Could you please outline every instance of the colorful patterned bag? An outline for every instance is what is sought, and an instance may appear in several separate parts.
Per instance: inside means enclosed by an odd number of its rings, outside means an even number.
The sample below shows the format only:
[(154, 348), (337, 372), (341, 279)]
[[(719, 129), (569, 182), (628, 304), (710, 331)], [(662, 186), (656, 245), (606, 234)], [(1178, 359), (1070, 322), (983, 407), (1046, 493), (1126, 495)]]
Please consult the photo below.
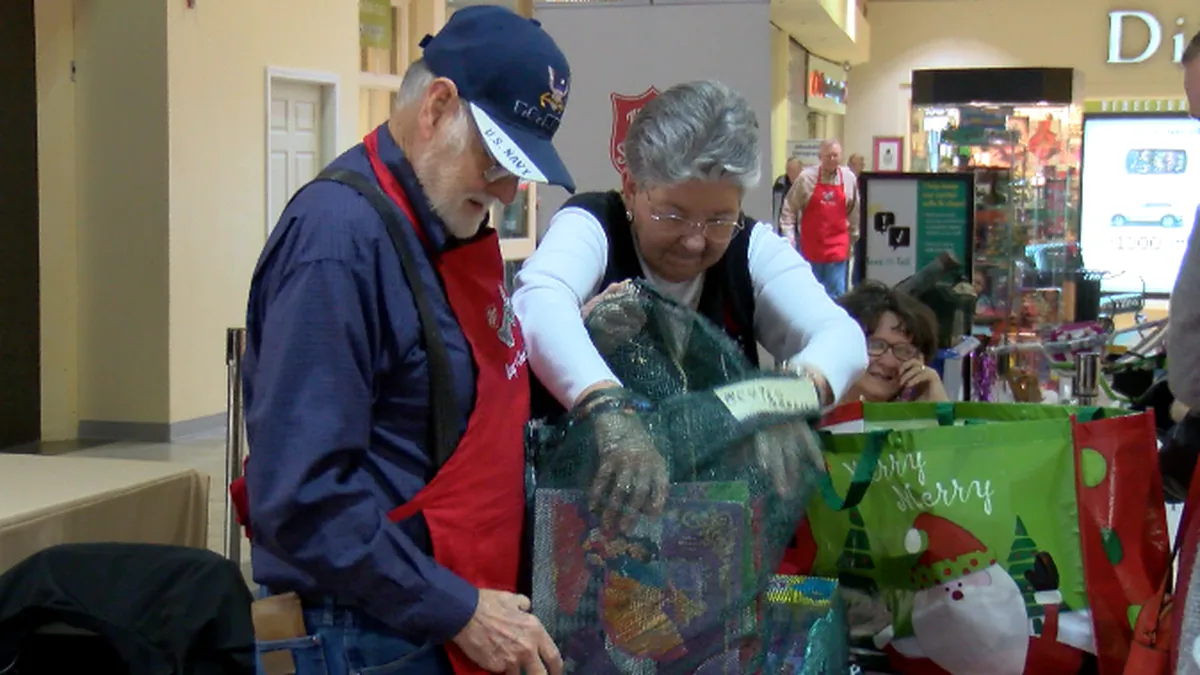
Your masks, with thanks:
[[(696, 673), (727, 673), (737, 669), (743, 636), (754, 634), (757, 617), (741, 596), (757, 594), (748, 487), (743, 482), (674, 485), (661, 519), (642, 519), (631, 533), (606, 532), (582, 490), (538, 489), (535, 494), (534, 566), (540, 573), (534, 577), (533, 608), (546, 625), (568, 664), (587, 664), (586, 672), (598, 675), (637, 672), (657, 672), (661, 663), (680, 673), (685, 663)], [(749, 610), (738, 615), (727, 610), (742, 606)]]
[(850, 671), (846, 609), (837, 580), (824, 578), (780, 575), (772, 578), (766, 594), (765, 620), (764, 625), (768, 627), (763, 636), (766, 643), (767, 660), (765, 672), (790, 673), (796, 675), (843, 675)]
[[(584, 319), (592, 341), (625, 388), (626, 400), (576, 407), (550, 425), (533, 424), (529, 430), (527, 479), (533, 547), (531, 579), (534, 613), (547, 628), (564, 656), (567, 674), (692, 675), (696, 673), (771, 675), (762, 636), (774, 634), (766, 595), (782, 555), (823, 472), (821, 441), (811, 426), (819, 421), (812, 384), (792, 375), (762, 373), (718, 326), (636, 282), (627, 290), (604, 297)], [(619, 496), (636, 491), (635, 482), (659, 495), (665, 486), (665, 511), (607, 523), (601, 514), (616, 502), (624, 515), (633, 516)], [(661, 460), (659, 468), (625, 465), (612, 482), (596, 480), (609, 455)]]
[(870, 440), (884, 433), (887, 439), (870, 487), (857, 508), (838, 513), (814, 499), (788, 558), (788, 568), (820, 576), (838, 576), (843, 584), (881, 596), (890, 611), (890, 625), (874, 637), (877, 645), (889, 652), (895, 669), (906, 675), (1054, 675), (1074, 673), (1094, 653), (1102, 675), (1122, 673), (1140, 606), (1155, 596), (1170, 558), (1162, 490), (1157, 470), (1154, 422), (1150, 415), (1055, 406), (964, 404), (853, 404), (834, 411), (826, 420), (826, 460), (835, 489), (846, 489)]

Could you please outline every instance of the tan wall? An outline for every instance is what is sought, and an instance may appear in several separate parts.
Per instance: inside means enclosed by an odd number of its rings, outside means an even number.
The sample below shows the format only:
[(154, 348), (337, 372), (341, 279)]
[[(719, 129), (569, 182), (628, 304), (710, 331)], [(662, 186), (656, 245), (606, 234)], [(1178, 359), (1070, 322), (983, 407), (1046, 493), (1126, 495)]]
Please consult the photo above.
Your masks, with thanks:
[(205, 0), (190, 11), (181, 0), (38, 0), (37, 15), (42, 314), (43, 440), (75, 439), (81, 422), (164, 425), (223, 412), (225, 403), (224, 330), (243, 324), (249, 276), (265, 239), (266, 70), (268, 66), (333, 73), (340, 80), (338, 151), (357, 142), (359, 48), (356, 4), (309, 0)]
[(71, 62), (74, 55), (74, 0), (40, 0), (35, 6), (37, 49), (40, 246), (41, 363), (42, 434), (45, 441), (75, 439), (78, 419), (78, 326), (77, 241), (76, 213), (77, 201), (75, 87), (71, 80)]
[[(1170, 61), (1176, 18), (1184, 18), (1187, 37), (1200, 29), (1200, 5), (1192, 0), (1148, 0), (1116, 5), (1089, 0), (1047, 2), (1043, 0), (978, 0), (970, 2), (879, 2), (870, 6), (870, 19), (873, 25), (888, 27), (872, 35), (870, 63), (853, 68), (851, 101), (846, 121), (846, 147), (859, 152), (870, 149), (872, 136), (906, 135), (908, 130), (911, 70), (921, 68), (1002, 66), (1071, 67), (1083, 72), (1084, 95), (1088, 98), (1137, 97), (1172, 97), (1182, 95), (1181, 70)], [(1158, 54), (1142, 64), (1110, 65), (1105, 62), (1108, 49), (1108, 11), (1116, 9), (1137, 9), (1155, 14), (1163, 27), (1163, 45)], [(1126, 54), (1132, 53), (1146, 31), (1128, 30)]]
[[(166, 0), (76, 0), (74, 21), (77, 74), (75, 89), (77, 268), (78, 308), (78, 412), (80, 420), (118, 420), (124, 422), (160, 422), (169, 415), (168, 362), (168, 160)], [(51, 268), (48, 273), (62, 273), (69, 282), (70, 272)], [(43, 239), (43, 247), (56, 247), (57, 241)]]
[[(193, 10), (180, 0), (39, 0), (36, 7), (41, 233), (43, 440), (75, 439), (82, 424), (120, 436), (164, 433), (166, 425), (222, 413), (225, 406), (224, 332), (244, 323), (247, 287), (266, 232), (266, 75), (268, 67), (333, 75), (339, 85), (337, 152), (359, 141), (360, 58), (357, 3), (322, 0), (201, 0)], [(446, 15), (443, 0), (413, 0), (406, 5), (409, 44), (440, 27)]]
[(358, 142), (359, 41), (357, 3), (322, 0), (201, 0), (193, 10), (182, 1), (168, 3), (170, 90), (170, 354), (169, 421), (177, 422), (222, 412), (225, 404), (224, 336), (226, 327), (244, 325), (248, 280), (265, 239), (266, 197), (266, 68), (271, 67), (312, 70), (336, 75), (340, 79), (338, 152)]
[(791, 108), (789, 98), (790, 77), (789, 68), (789, 38), (787, 34), (772, 24), (770, 30), (771, 89), (772, 105), (770, 124), (770, 132), (771, 143), (770, 152), (771, 172), (769, 178), (772, 182), (775, 177), (781, 175), (786, 170), (788, 133), (790, 125)]

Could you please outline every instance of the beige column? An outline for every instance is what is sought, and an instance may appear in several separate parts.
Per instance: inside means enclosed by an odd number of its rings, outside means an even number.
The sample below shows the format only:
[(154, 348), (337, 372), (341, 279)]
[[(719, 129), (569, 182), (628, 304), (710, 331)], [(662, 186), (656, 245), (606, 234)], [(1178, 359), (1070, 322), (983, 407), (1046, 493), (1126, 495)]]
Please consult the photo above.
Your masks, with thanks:
[(421, 57), (420, 40), (427, 34), (432, 35), (437, 33), (445, 23), (447, 16), (446, 0), (407, 0), (408, 20), (405, 35), (407, 39), (407, 49), (408, 59), (405, 66)]

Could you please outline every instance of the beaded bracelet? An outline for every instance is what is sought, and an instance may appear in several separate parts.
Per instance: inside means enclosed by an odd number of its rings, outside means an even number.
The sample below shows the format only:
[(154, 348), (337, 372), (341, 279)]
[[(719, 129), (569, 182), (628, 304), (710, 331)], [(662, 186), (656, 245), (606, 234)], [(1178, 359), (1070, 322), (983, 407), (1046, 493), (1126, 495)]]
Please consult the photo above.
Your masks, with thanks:
[(611, 412), (616, 412), (626, 414), (635, 414), (647, 411), (650, 407), (648, 403), (625, 396), (618, 396), (613, 393), (623, 391), (621, 388), (614, 387), (600, 390), (593, 392), (587, 396), (578, 404), (577, 409), (580, 415), (593, 415)]

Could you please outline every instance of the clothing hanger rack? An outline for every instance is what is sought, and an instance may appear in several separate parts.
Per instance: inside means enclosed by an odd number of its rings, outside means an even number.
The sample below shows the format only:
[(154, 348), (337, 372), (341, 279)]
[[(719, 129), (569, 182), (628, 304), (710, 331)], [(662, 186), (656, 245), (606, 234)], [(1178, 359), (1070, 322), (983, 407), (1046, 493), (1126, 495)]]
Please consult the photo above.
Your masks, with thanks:
[(1049, 357), (1055, 353), (1067, 352), (1085, 348), (1103, 346), (1111, 338), (1108, 333), (1099, 335), (1060, 341), (1046, 342), (1035, 340), (1027, 342), (1011, 343), (987, 347), (984, 351), (988, 355), (1000, 356), (1021, 353), (1040, 353)]
[(1135, 332), (1139, 333), (1141, 341), (1129, 350), (1120, 360), (1124, 360), (1125, 356), (1141, 359), (1147, 358), (1151, 354), (1159, 350), (1167, 334), (1167, 329), (1169, 325), (1169, 319), (1162, 319), (1151, 322), (1141, 323), (1134, 326), (1111, 333), (1113, 338), (1119, 335)]
[[(1034, 341), (1003, 344), (987, 347), (985, 353), (998, 356), (1016, 353), (1039, 352), (1047, 356), (1057, 353), (1067, 352), (1092, 347), (1106, 347), (1111, 345), (1117, 336), (1136, 332), (1141, 334), (1143, 339), (1130, 353), (1145, 355), (1146, 350), (1157, 347), (1165, 337), (1168, 318), (1156, 321), (1143, 323), (1130, 327), (1092, 336), (1052, 342)], [(1154, 331), (1152, 335), (1146, 336), (1147, 331)]]

